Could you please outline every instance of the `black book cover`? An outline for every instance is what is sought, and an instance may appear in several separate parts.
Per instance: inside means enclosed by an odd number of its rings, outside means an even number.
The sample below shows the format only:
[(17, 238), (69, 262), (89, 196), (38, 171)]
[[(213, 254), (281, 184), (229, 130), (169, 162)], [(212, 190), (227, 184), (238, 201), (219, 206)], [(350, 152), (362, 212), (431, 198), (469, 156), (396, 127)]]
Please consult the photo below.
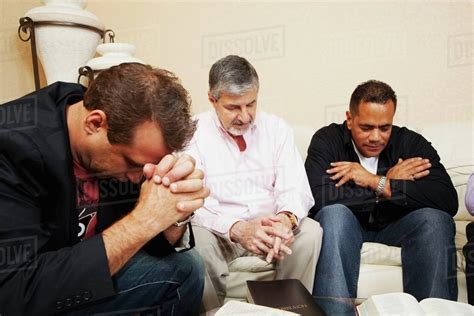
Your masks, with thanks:
[(300, 314), (304, 316), (326, 316), (325, 312), (317, 305), (313, 297), (299, 280), (295, 279), (287, 279), (283, 280), (263, 281), (247, 281), (248, 293), (247, 297), (250, 302), (256, 304), (284, 310)]

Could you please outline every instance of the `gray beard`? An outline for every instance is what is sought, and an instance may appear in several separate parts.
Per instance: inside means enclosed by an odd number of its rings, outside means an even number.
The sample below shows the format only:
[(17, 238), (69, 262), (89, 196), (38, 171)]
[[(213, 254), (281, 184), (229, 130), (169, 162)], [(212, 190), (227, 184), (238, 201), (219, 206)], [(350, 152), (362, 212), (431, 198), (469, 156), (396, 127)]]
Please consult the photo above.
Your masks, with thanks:
[(252, 124), (250, 124), (247, 128), (243, 129), (240, 129), (232, 127), (232, 126), (228, 128), (228, 132), (233, 135), (236, 136), (242, 136), (248, 129), (252, 127)]

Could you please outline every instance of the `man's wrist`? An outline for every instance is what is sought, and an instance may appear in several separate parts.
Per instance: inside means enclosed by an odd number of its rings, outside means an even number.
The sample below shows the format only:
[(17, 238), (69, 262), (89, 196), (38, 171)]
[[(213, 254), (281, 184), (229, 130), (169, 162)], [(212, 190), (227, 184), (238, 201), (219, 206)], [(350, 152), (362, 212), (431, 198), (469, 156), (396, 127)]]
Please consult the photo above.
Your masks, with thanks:
[(144, 220), (139, 216), (133, 212), (131, 212), (122, 219), (123, 224), (127, 226), (130, 229), (135, 231), (137, 236), (139, 235), (140, 239), (149, 240), (165, 230), (165, 227), (162, 227), (162, 225), (156, 221), (148, 220)]
[(238, 242), (239, 240), (239, 232), (240, 226), (245, 222), (241, 221), (237, 221), (230, 227), (229, 232), (229, 236), (231, 241), (234, 242)]
[(195, 214), (194, 212), (191, 214), (186, 218), (182, 220), (181, 219), (173, 224), (173, 226), (178, 227), (180, 227), (187, 224), (188, 223), (194, 218)]
[(298, 220), (296, 216), (291, 212), (287, 211), (283, 211), (276, 214), (279, 215), (281, 214), (288, 219), (287, 223), (290, 225), (286, 225), (291, 229), (294, 230), (298, 225)]
[(374, 192), (378, 202), (378, 199), (383, 197), (385, 192), (385, 188), (387, 180), (388, 179), (384, 176), (380, 176), (379, 179), (377, 186)]
[(369, 186), (371, 190), (375, 192), (376, 191), (380, 181), (381, 177), (382, 176), (377, 175), (373, 175), (371, 182), (370, 180), (370, 184)]

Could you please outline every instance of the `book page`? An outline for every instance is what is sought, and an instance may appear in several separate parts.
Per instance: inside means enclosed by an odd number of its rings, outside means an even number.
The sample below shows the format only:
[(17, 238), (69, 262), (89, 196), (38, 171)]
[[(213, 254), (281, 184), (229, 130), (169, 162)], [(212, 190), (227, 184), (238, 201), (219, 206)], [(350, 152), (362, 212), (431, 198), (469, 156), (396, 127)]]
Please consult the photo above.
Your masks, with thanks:
[(215, 316), (226, 316), (230, 315), (235, 316), (248, 316), (252, 315), (267, 316), (295, 316), (299, 314), (272, 308), (263, 306), (246, 303), (238, 301), (229, 301), (215, 313)]
[(367, 300), (357, 307), (360, 316), (369, 315), (371, 316), (376, 315), (415, 315), (425, 315), (425, 313), (413, 296), (405, 293), (391, 293), (387, 294), (375, 295), (367, 299)]
[(466, 303), (456, 302), (448, 300), (436, 298), (429, 298), (421, 301), (420, 305), (427, 315), (440, 315), (438, 316), (453, 315), (460, 316), (467, 315), (471, 316), (474, 315), (474, 307)]

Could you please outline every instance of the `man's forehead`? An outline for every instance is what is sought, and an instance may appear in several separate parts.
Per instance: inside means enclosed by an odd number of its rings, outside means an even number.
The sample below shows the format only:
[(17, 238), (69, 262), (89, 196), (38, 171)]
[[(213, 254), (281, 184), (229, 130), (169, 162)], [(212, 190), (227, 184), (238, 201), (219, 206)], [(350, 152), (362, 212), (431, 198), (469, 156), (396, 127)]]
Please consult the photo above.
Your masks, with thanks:
[(170, 152), (166, 145), (162, 132), (158, 125), (150, 121), (148, 121), (139, 125), (134, 132), (133, 140), (130, 145), (125, 145), (123, 149), (127, 156), (137, 162), (145, 163), (154, 162), (158, 162), (163, 157)]

